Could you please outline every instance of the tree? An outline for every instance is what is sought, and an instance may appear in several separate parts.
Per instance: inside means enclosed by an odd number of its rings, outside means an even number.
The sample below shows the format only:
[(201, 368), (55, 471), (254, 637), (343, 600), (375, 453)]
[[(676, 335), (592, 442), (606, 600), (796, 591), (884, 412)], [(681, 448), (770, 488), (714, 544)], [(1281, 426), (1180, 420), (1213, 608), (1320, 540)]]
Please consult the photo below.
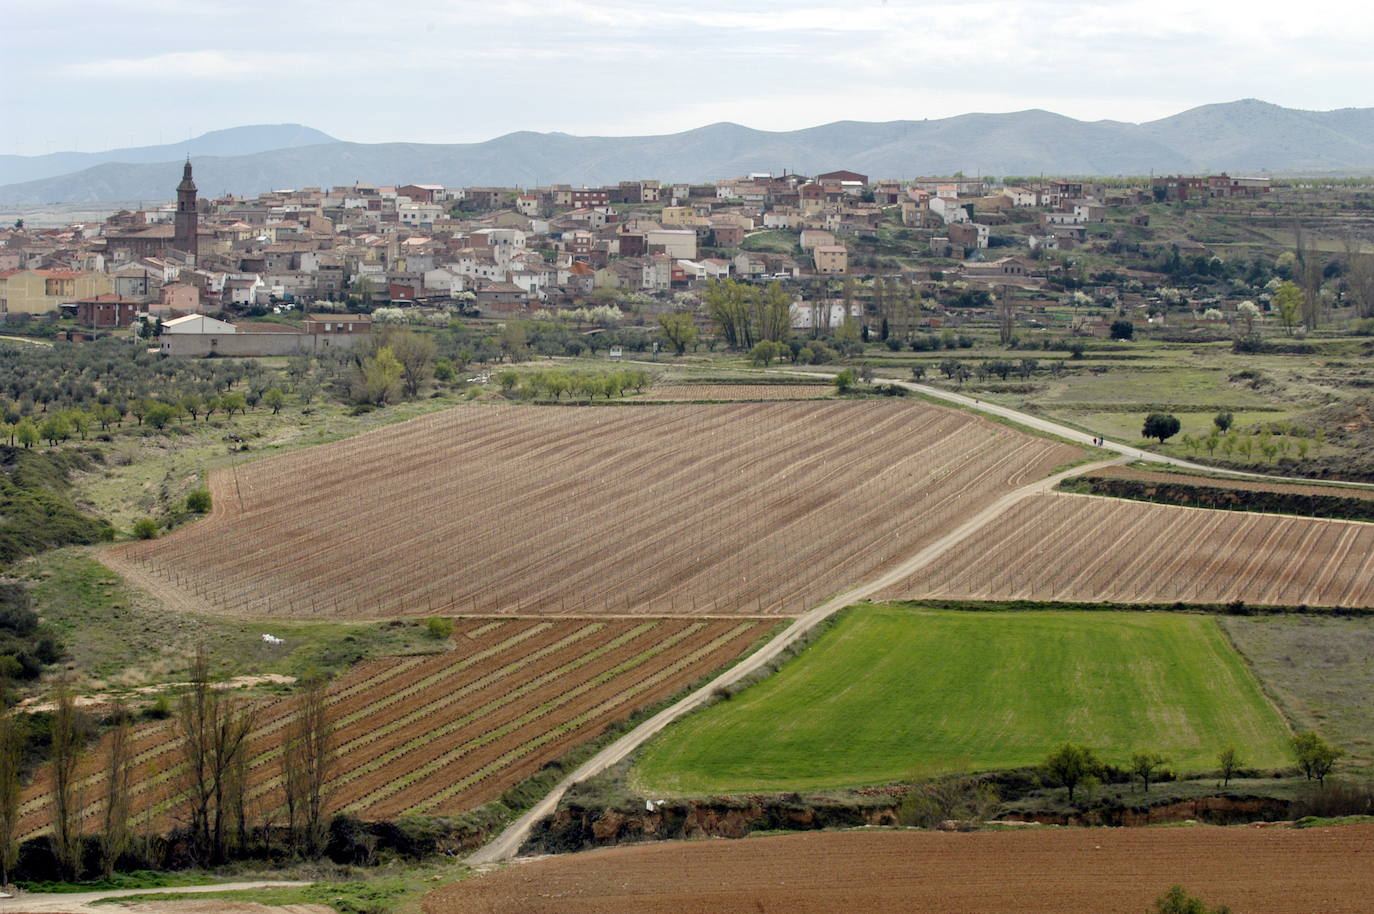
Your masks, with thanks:
[(1138, 752), (1133, 754), (1130, 763), (1130, 771), (1141, 780), (1145, 793), (1149, 791), (1150, 782), (1155, 778), (1155, 772), (1166, 764), (1168, 760), (1158, 753), (1146, 752)]
[(843, 394), (847, 393), (853, 389), (856, 383), (856, 377), (854, 371), (850, 369), (844, 369), (835, 375), (833, 381), (838, 393)]
[(659, 315), (659, 323), (665, 338), (673, 347), (675, 356), (682, 356), (690, 345), (695, 344), (698, 334), (695, 320), (692, 314), (684, 312)]
[(1229, 746), (1218, 752), (1218, 762), (1219, 772), (1223, 781), (1222, 787), (1228, 786), (1230, 780), (1238, 774), (1243, 765), (1234, 746)]
[(1128, 341), (1133, 340), (1134, 330), (1134, 326), (1132, 322), (1127, 320), (1116, 320), (1110, 326), (1110, 335), (1112, 339), (1117, 340)]
[(1214, 908), (1210, 908), (1199, 898), (1188, 895), (1181, 886), (1175, 885), (1168, 890), (1163, 896), (1156, 900), (1154, 914), (1231, 914), (1230, 908), (1224, 905)]
[(189, 511), (200, 514), (208, 513), (211, 509), (212, 505), (212, 497), (209, 490), (203, 487), (194, 490), (187, 495), (186, 502), (186, 506)]
[(317, 857), (324, 849), (326, 834), (326, 808), (334, 753), (333, 738), (333, 723), (327, 712), (324, 681), (317, 678), (308, 681), (296, 700), (294, 713), (285, 730), (285, 741), (281, 758), (283, 783), (286, 800), (289, 830), (294, 846), (308, 858)]
[(39, 434), (38, 429), (31, 420), (24, 418), (16, 425), (14, 433), (16, 439), (21, 446), (27, 449), (30, 448), (41, 440)]
[(1272, 304), (1285, 331), (1291, 336), (1300, 316), (1303, 300), (1303, 290), (1296, 284), (1289, 280), (1283, 283), (1273, 294)]
[(72, 428), (64, 416), (57, 414), (48, 416), (39, 427), (39, 433), (43, 439), (47, 440), (50, 446), (55, 445), (60, 440), (64, 440), (70, 436)]
[(1168, 438), (1178, 433), (1181, 426), (1180, 421), (1173, 415), (1158, 413), (1151, 413), (1146, 418), (1142, 430), (1142, 437), (1157, 438), (1161, 444)]
[(130, 794), (133, 769), (131, 715), (121, 702), (115, 702), (110, 710), (114, 725), (106, 740), (105, 765), (105, 799), (100, 830), (100, 843), (102, 870), (107, 879), (113, 875), (116, 864), (131, 842), (130, 815)]
[(400, 395), (403, 366), (388, 346), (382, 346), (375, 354), (364, 359), (354, 383), (354, 398), (360, 403), (382, 406), (397, 399)]
[(87, 734), (87, 722), (76, 706), (70, 687), (63, 683), (57, 688), (55, 709), (50, 722), (50, 765), (52, 789), (52, 847), (60, 869), (67, 881), (75, 881), (80, 875), (82, 850), (81, 833), (81, 800), (76, 772), (83, 755)]
[(199, 414), (204, 408), (204, 403), (203, 399), (199, 394), (193, 393), (189, 393), (182, 396), (179, 401), (179, 405), (184, 413), (189, 414), (193, 422), (198, 418)]
[(1213, 423), (1219, 433), (1224, 434), (1229, 431), (1233, 424), (1234, 416), (1232, 412), (1228, 411), (1223, 411), (1218, 413), (1214, 416)]
[(1073, 800), (1076, 787), (1085, 779), (1096, 775), (1102, 766), (1092, 749), (1072, 743), (1064, 743), (1047, 757), (1042, 765), (1046, 776), (1052, 781), (1067, 789), (1069, 801)]
[(499, 346), (503, 357), (511, 362), (523, 357), (528, 345), (528, 338), (524, 324), (519, 322), (510, 322), (502, 327), (499, 339)]
[(1313, 731), (1306, 731), (1294, 735), (1291, 740), (1291, 747), (1299, 768), (1308, 780), (1317, 780), (1320, 784), (1324, 784), (1324, 779), (1333, 769), (1337, 760), (1345, 754), (1343, 750), (1329, 744)]
[(723, 281), (709, 280), (704, 295), (707, 316), (717, 326), (728, 347), (735, 349), (751, 349), (756, 341), (751, 320), (749, 298), (751, 291), (746, 285), (728, 279)]
[(286, 396), (283, 391), (275, 387), (271, 387), (266, 390), (263, 395), (263, 401), (266, 406), (271, 409), (274, 415), (278, 414), (286, 402)]
[(1344, 280), (1348, 296), (1355, 307), (1357, 315), (1362, 318), (1374, 317), (1374, 254), (1352, 252), (1348, 255)]
[(186, 824), (195, 857), (204, 866), (224, 861), (226, 846), (226, 821), (232, 810), (231, 797), (234, 778), (252, 728), (251, 714), (215, 688), (211, 681), (209, 663), (204, 646), (196, 649), (189, 676), (189, 686), (178, 702), (178, 727), (184, 764), (181, 777)]
[(779, 358), (787, 348), (774, 341), (765, 339), (754, 345), (749, 352), (749, 358), (754, 364), (769, 365), (773, 360)]
[(401, 365), (404, 390), (407, 397), (416, 397), (422, 386), (433, 377), (437, 345), (433, 337), (427, 334), (419, 334), (412, 331), (391, 333), (388, 338), (388, 344)]
[(168, 404), (158, 402), (148, 407), (145, 414), (145, 420), (148, 426), (160, 430), (166, 427), (176, 415), (176, 409)]
[(22, 769), (25, 749), (28, 739), (27, 717), (16, 712), (7, 711), (0, 718), (0, 885), (8, 885), (19, 854), (18, 840), (22, 789)]

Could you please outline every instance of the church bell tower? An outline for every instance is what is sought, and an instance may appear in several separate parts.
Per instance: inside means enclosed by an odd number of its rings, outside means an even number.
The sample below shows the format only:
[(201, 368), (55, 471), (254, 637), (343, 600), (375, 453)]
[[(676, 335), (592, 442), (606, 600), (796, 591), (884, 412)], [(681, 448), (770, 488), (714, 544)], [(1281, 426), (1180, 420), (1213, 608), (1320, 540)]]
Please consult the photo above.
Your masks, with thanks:
[(198, 229), (197, 188), (192, 177), (192, 167), (189, 157), (184, 167), (183, 177), (177, 188), (177, 208), (175, 216), (175, 226), (173, 247), (178, 250), (198, 256)]

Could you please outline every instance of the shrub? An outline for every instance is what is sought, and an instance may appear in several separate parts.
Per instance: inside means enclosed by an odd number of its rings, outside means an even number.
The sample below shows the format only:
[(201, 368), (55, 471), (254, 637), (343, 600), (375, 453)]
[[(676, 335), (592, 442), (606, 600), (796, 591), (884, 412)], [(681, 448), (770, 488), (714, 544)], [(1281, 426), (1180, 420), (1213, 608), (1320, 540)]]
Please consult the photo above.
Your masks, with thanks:
[(848, 392), (853, 389), (857, 381), (855, 373), (852, 369), (845, 369), (836, 374), (833, 381), (838, 393), (843, 394)]
[(159, 529), (157, 522), (150, 518), (144, 517), (135, 521), (132, 528), (133, 535), (139, 539), (151, 539), (156, 537)]
[(446, 639), (451, 636), (454, 628), (452, 619), (444, 617), (435, 616), (428, 619), (426, 623), (426, 629), (429, 636), (437, 640), (441, 640)]
[(1210, 908), (1199, 898), (1188, 895), (1181, 886), (1175, 885), (1168, 890), (1163, 896), (1156, 900), (1154, 914), (1230, 914), (1230, 908), (1224, 905), (1214, 908)]
[(200, 488), (188, 493), (186, 500), (186, 506), (188, 510), (194, 513), (203, 514), (207, 513), (211, 510), (212, 504), (212, 496), (208, 489), (204, 488)]

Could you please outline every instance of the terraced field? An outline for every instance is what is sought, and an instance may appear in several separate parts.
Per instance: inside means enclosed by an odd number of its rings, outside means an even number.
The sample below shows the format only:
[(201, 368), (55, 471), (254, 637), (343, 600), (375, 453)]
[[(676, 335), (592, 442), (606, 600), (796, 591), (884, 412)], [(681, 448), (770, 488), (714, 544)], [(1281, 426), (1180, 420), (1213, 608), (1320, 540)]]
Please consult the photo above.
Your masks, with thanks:
[(1082, 455), (1077, 447), (1023, 434), (985, 419), (919, 402), (868, 401), (572, 408), (466, 406), (361, 436), (213, 474), (214, 515), (163, 538), (115, 547), (102, 554), (107, 563), (175, 608), (265, 617), (380, 617), (439, 614), (796, 614), (856, 582), (872, 579), (1011, 489)]
[(1239, 600), (1254, 604), (1359, 607), (1374, 607), (1374, 524), (1357, 522), (1199, 509), (1099, 497), (1047, 494), (1022, 500), (995, 523), (987, 525), (942, 557), (940, 562), (886, 591), (883, 598), (1010, 599), (1094, 602), (1228, 602)]
[[(468, 619), (458, 622), (453, 650), (442, 654), (380, 660), (362, 664), (328, 691), (328, 714), (334, 723), (337, 760), (331, 776), (330, 811), (346, 811), (366, 819), (386, 819), (409, 814), (454, 814), (498, 798), (509, 787), (639, 707), (656, 703), (713, 670), (729, 663), (769, 631), (772, 621), (754, 618), (697, 619), (643, 617), (611, 619)], [(138, 822), (162, 828), (173, 824), (180, 760), (178, 738), (172, 722), (141, 725), (135, 733), (134, 811)], [(275, 809), (282, 803), (279, 755), (293, 705), (285, 698), (258, 706), (250, 739), (248, 804), (253, 815)], [(47, 828), (49, 782), (45, 768), (25, 793), (21, 830), (29, 836)], [(88, 827), (98, 822), (103, 771), (96, 751), (79, 774)]]

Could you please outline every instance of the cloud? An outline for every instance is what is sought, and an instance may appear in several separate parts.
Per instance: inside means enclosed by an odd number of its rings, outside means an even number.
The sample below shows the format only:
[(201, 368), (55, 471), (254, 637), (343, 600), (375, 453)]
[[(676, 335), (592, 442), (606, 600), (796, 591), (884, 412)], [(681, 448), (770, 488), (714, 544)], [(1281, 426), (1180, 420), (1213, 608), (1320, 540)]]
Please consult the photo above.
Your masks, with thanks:
[[(129, 58), (103, 58), (73, 63), (60, 68), (63, 75), (76, 78), (126, 79), (130, 80), (159, 79), (239, 80), (257, 78), (281, 69), (287, 63), (281, 55), (258, 51), (198, 50)], [(292, 54), (289, 64), (294, 68), (302, 63), (300, 56)]]

